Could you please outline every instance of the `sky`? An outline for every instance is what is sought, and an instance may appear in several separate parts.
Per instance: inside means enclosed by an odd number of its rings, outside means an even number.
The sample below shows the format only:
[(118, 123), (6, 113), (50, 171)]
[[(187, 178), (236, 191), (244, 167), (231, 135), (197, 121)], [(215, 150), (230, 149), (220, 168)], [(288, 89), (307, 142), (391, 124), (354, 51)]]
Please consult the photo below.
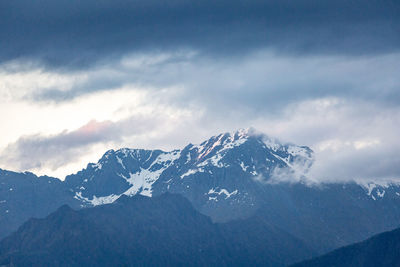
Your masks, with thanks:
[(177, 0), (85, 0), (0, 1), (0, 168), (18, 171), (28, 171), (62, 178), (85, 167), (88, 162), (96, 162), (106, 150), (124, 147), (170, 150), (183, 147), (189, 143), (199, 143), (213, 135), (242, 128), (252, 127), (282, 141), (308, 146), (314, 150), (316, 160), (310, 175), (320, 181), (347, 181), (357, 179), (368, 181), (395, 180), (400, 178), (400, 1), (340, 0), (331, 1), (301, 0), (262, 1), (216, 0), (191, 1)]

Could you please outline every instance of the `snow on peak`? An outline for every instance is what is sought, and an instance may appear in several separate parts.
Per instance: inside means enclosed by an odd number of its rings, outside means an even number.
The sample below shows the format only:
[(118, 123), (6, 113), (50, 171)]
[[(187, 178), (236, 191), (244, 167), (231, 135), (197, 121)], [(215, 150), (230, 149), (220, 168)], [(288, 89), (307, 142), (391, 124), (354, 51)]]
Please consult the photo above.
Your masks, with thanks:
[(91, 167), (96, 171), (101, 170), (103, 166), (103, 165), (100, 161), (97, 163), (92, 163), (88, 165)]
[(367, 183), (365, 186), (368, 191), (367, 194), (369, 196), (371, 196), (372, 192), (376, 187), (376, 184), (374, 183)]
[(275, 152), (279, 150), (280, 149), (282, 145), (277, 139), (271, 138), (265, 135), (262, 138), (262, 140), (266, 147), (271, 150)]
[(115, 151), (115, 154), (123, 158), (128, 158), (141, 159), (142, 152), (146, 151), (142, 149), (136, 149), (122, 148)]
[(253, 128), (248, 128), (246, 129), (240, 129), (234, 132), (228, 132), (224, 133), (214, 136), (198, 145), (189, 145), (190, 151), (187, 155), (186, 163), (190, 162), (196, 164), (187, 171), (180, 176), (183, 180), (186, 176), (192, 175), (199, 172), (206, 172), (205, 166), (221, 168), (228, 167), (231, 165), (227, 162), (224, 162), (223, 160), (226, 154), (231, 150), (236, 147), (240, 146), (248, 141), (255, 131)]
[(206, 159), (208, 155), (221, 153), (222, 152), (233, 148), (239, 146), (247, 141), (249, 137), (249, 129), (240, 129), (239, 131), (233, 132), (224, 133), (216, 136), (211, 137), (209, 140), (205, 141), (199, 145), (196, 145), (192, 148), (197, 150), (198, 155), (197, 159), (200, 160)]
[(126, 148), (122, 148), (117, 151), (119, 152), (124, 156), (122, 157), (126, 158), (132, 153), (132, 149)]
[(112, 149), (111, 149), (107, 151), (106, 152), (102, 158), (103, 159), (99, 159), (102, 160), (109, 159), (111, 155), (115, 154), (115, 151)]
[[(312, 151), (308, 148), (285, 144), (258, 132), (253, 128), (247, 128), (214, 136), (198, 145), (189, 145), (186, 149), (167, 152), (159, 150), (151, 150), (123, 148), (116, 150), (110, 150), (101, 158), (97, 164), (90, 164), (95, 171), (101, 170), (105, 172), (107, 162), (112, 162), (112, 166), (119, 165), (116, 175), (124, 179), (129, 185), (122, 192), (108, 192), (106, 196), (89, 195), (90, 199), (84, 199), (81, 194), (89, 192), (85, 187), (77, 187), (79, 191), (76, 197), (94, 205), (104, 203), (112, 202), (122, 195), (132, 196), (137, 194), (152, 196), (153, 185), (169, 167), (175, 164), (178, 168), (178, 174), (180, 179), (200, 173), (206, 175), (215, 173), (215, 168), (221, 169), (233, 166), (252, 176), (265, 175), (269, 177), (271, 173), (282, 175), (283, 172), (277, 172), (276, 167), (283, 168), (290, 176), (303, 177), (312, 163)], [(209, 197), (214, 198), (223, 194), (228, 198), (238, 192), (229, 192), (224, 189), (217, 191), (213, 189)], [(129, 161), (134, 160), (134, 165)], [(86, 178), (83, 182), (88, 181)]]
[[(399, 186), (400, 183), (397, 181), (379, 181), (371, 182), (360, 180), (356, 180), (355, 182), (363, 188), (365, 189), (367, 195), (373, 199), (373, 200), (377, 200), (377, 198), (384, 198), (387, 189), (391, 187), (392, 186)], [(400, 194), (396, 192), (396, 195), (400, 195)]]
[[(169, 152), (158, 151), (147, 165), (143, 163), (147, 163), (154, 151), (136, 150), (124, 149), (122, 150), (114, 151), (108, 154), (108, 159), (114, 159), (122, 167), (120, 171), (115, 174), (128, 182), (130, 186), (125, 192), (119, 193), (111, 193), (110, 195), (102, 196), (92, 195), (88, 197), (85, 197), (81, 194), (88, 191), (84, 186), (77, 187), (80, 189), (75, 194), (75, 198), (85, 203), (89, 203), (95, 206), (105, 204), (112, 203), (121, 196), (124, 195), (132, 196), (138, 194), (146, 196), (152, 196), (152, 186), (159, 178), (164, 171), (174, 163), (174, 161), (180, 157), (180, 150), (176, 150)], [(142, 160), (139, 169), (129, 169), (127, 165), (124, 164), (125, 156), (128, 157), (133, 158), (139, 161)], [(104, 167), (101, 162), (106, 163), (104, 155), (103, 158), (96, 164), (89, 164), (96, 171)], [(148, 152), (145, 158), (141, 159), (143, 152)], [(84, 182), (88, 182), (87, 178), (82, 181)], [(109, 156), (113, 153), (113, 157)]]
[[(359, 179), (355, 179), (357, 180), (353, 181), (364, 189), (366, 193), (371, 199), (376, 200), (379, 198), (384, 198), (386, 195), (390, 194), (389, 195), (393, 194), (393, 190), (399, 187), (400, 185), (400, 181), (398, 180), (387, 180), (371, 181)], [(400, 196), (400, 192), (395, 192), (394, 191), (395, 195)]]
[[(269, 167), (261, 166), (263, 161), (275, 163), (274, 159), (284, 165), (278, 168), (285, 168), (284, 172), (281, 172), (280, 169), (276, 170), (281, 176), (286, 173), (290, 176), (295, 176), (302, 179), (308, 171), (314, 161), (312, 150), (307, 147), (290, 144), (283, 144), (276, 139), (270, 137), (257, 131), (253, 128), (247, 128), (214, 136), (199, 145), (192, 146), (190, 150), (194, 152), (195, 160), (195, 166), (185, 173), (181, 175), (181, 178), (194, 174), (198, 172), (203, 172), (207, 171), (206, 166), (211, 167), (224, 168), (234, 164), (239, 164), (242, 170), (253, 175), (258, 175), (258, 169), (256, 165), (260, 165), (262, 169), (272, 172), (275, 168), (268, 166)], [(264, 149), (265, 159), (258, 158), (255, 162), (252, 155), (252, 147), (244, 150), (237, 150), (237, 161), (232, 161), (232, 157), (226, 158), (226, 155), (233, 149), (242, 145), (251, 140), (251, 146), (255, 146), (261, 145)], [(257, 157), (260, 157), (260, 147), (254, 147), (254, 151), (258, 151)]]
[(235, 136), (240, 139), (243, 138), (247, 138), (253, 135), (257, 131), (254, 128), (251, 127), (247, 128), (243, 128), (239, 129), (235, 132), (229, 134)]

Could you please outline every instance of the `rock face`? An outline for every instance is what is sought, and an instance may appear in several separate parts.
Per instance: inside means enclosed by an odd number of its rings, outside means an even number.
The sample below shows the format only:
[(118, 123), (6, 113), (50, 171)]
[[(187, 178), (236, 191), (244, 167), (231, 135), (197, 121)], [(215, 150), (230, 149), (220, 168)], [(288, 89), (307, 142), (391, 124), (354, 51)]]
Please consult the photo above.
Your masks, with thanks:
[(189, 144), (181, 150), (166, 152), (159, 150), (122, 149), (107, 151), (97, 163), (91, 163), (83, 170), (75, 174), (67, 176), (64, 182), (48, 177), (37, 177), (29, 173), (0, 172), (0, 238), (9, 234), (30, 217), (44, 217), (62, 205), (67, 204), (74, 208), (92, 207), (112, 203), (122, 196), (159, 196), (167, 192), (179, 194), (188, 199), (196, 210), (211, 218), (213, 222), (224, 222), (258, 216), (269, 226), (276, 227), (307, 244), (309, 248), (318, 253), (323, 253), (335, 248), (363, 240), (375, 234), (396, 228), (400, 220), (400, 186), (391, 184), (386, 185), (347, 183), (309, 185), (305, 182), (307, 173), (313, 162), (313, 153), (310, 148), (291, 144), (283, 144), (251, 129), (214, 136), (198, 145)]

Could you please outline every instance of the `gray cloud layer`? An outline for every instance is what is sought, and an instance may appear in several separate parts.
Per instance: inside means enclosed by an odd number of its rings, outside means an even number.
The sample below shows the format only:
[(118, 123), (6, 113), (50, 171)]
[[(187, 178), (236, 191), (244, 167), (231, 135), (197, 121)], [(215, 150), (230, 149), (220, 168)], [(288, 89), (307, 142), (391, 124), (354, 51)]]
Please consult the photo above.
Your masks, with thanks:
[[(179, 86), (184, 87), (179, 94), (171, 92), (165, 96), (164, 102), (181, 105), (196, 102), (209, 108), (221, 111), (235, 107), (245, 109), (249, 112), (263, 113), (268, 112), (278, 112), (287, 105), (295, 102), (326, 97), (336, 97), (355, 100), (362, 100), (385, 106), (398, 106), (400, 102), (400, 78), (397, 74), (400, 67), (400, 54), (393, 54), (378, 56), (361, 57), (315, 56), (278, 56), (266, 51), (260, 51), (239, 59), (234, 58), (222, 60), (218, 60), (206, 58), (186, 52), (167, 54), (163, 55), (151, 54), (133, 56), (105, 66), (87, 74), (87, 79), (73, 84), (70, 90), (60, 90), (56, 88), (48, 88), (26, 97), (35, 101), (50, 101), (55, 102), (66, 101), (95, 92), (114, 90), (128, 84), (143, 86), (155, 92), (163, 90), (168, 87)], [(137, 57), (141, 57), (140, 64), (130, 63), (137, 61)], [(158, 60), (151, 59), (162, 57)]]
[[(46, 0), (34, 1), (0, 1), (0, 74), (36, 71), (30, 78), (35, 89), (35, 78), (38, 73), (62, 75), (64, 80), (58, 85), (56, 76), (49, 87), (26, 91), (23, 100), (10, 97), (11, 101), (20, 101), (33, 105), (70, 103), (101, 92), (124, 90), (142, 90), (151, 101), (141, 104), (139, 108), (160, 106), (157, 110), (138, 117), (138, 110), (133, 110), (125, 120), (102, 122), (93, 121), (79, 129), (65, 131), (55, 135), (43, 133), (21, 137), (1, 151), (0, 162), (6, 167), (22, 170), (36, 168), (57, 169), (72, 161), (79, 161), (84, 152), (99, 144), (122, 144), (126, 146), (140, 143), (142, 147), (152, 148), (166, 144), (178, 148), (189, 142), (196, 142), (223, 131), (252, 126), (270, 135), (302, 145), (308, 145), (317, 151), (317, 162), (312, 175), (324, 180), (375, 179), (400, 177), (399, 141), (396, 134), (400, 132), (400, 76), (400, 1), (345, 0), (329, 1), (300, 0), (266, 1), (217, 0), (193, 1), (176, 0), (166, 1)], [(168, 107), (173, 115), (164, 117), (163, 107)], [(183, 110), (190, 112), (182, 119), (178, 113)], [(126, 141), (137, 137), (140, 142)], [(31, 81), (23, 81), (28, 88)]]
[(216, 57), (239, 55), (260, 48), (268, 48), (282, 53), (297, 54), (344, 54), (359, 55), (394, 52), (399, 51), (400, 43), (400, 3), (394, 0), (362, 0), (349, 1), (345, 0), (327, 1), (300, 0), (266, 1), (219, 0), (189, 1), (182, 0), (160, 1), (156, 0), (144, 1), (134, 0), (126, 1), (88, 0), (84, 1), (72, 0), (61, 0), (57, 1), (45, 0), (35, 1), (22, 0), (18, 1), (0, 1), (0, 38), (1, 42), (0, 63), (17, 59), (43, 63), (48, 67), (83, 68), (111, 60), (130, 52), (161, 51), (169, 51), (179, 49), (188, 49), (200, 51), (204, 55)]

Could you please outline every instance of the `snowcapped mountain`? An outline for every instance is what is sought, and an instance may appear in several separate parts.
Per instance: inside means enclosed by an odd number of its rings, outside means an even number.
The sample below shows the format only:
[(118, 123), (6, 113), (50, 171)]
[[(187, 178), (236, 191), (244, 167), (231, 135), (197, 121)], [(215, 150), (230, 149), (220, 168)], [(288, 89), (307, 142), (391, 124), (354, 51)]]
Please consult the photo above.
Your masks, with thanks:
[(226, 133), (214, 136), (198, 145), (190, 144), (183, 149), (169, 152), (131, 149), (124, 148), (116, 151), (110, 150), (95, 164), (89, 164), (86, 169), (67, 177), (65, 182), (74, 191), (76, 199), (82, 201), (83, 205), (96, 205), (110, 203), (122, 195), (132, 196), (138, 194), (147, 196), (158, 195), (168, 191), (182, 194), (191, 200), (198, 209), (218, 220), (225, 220), (248, 215), (259, 207), (262, 192), (258, 184), (269, 181), (274, 174), (283, 171), (300, 177), (306, 173), (313, 161), (313, 151), (307, 147), (302, 147), (289, 144), (282, 144), (276, 140), (258, 133), (253, 129), (243, 129), (233, 133)]
[(0, 170), (0, 238), (8, 234), (30, 217), (43, 217), (65, 203), (74, 208), (90, 207), (115, 202), (120, 196), (158, 196), (168, 192), (182, 195), (189, 200), (195, 209), (208, 216), (215, 222), (225, 222), (257, 215), (267, 225), (277, 227), (305, 242), (315, 251), (324, 252), (337, 247), (360, 241), (376, 233), (393, 229), (399, 225), (400, 217), (400, 186), (393, 184), (359, 183), (309, 184), (305, 182), (308, 171), (314, 162), (313, 151), (308, 147), (284, 144), (252, 129), (246, 129), (214, 136), (198, 145), (189, 144), (182, 149), (166, 152), (160, 150), (124, 149), (107, 151), (97, 163), (91, 163), (84, 169), (75, 174), (67, 176), (65, 182), (49, 177), (38, 177), (30, 173), (17, 173)]
[(114, 201), (123, 194), (130, 196), (138, 194), (148, 196), (152, 196), (152, 184), (157, 181), (162, 173), (179, 157), (180, 151), (165, 152), (158, 150), (153, 150), (130, 149), (125, 148), (115, 151), (113, 150), (107, 151), (97, 164), (89, 163), (87, 168), (74, 175), (67, 176), (65, 182), (75, 193), (75, 198), (87, 204), (97, 205), (110, 203)]

